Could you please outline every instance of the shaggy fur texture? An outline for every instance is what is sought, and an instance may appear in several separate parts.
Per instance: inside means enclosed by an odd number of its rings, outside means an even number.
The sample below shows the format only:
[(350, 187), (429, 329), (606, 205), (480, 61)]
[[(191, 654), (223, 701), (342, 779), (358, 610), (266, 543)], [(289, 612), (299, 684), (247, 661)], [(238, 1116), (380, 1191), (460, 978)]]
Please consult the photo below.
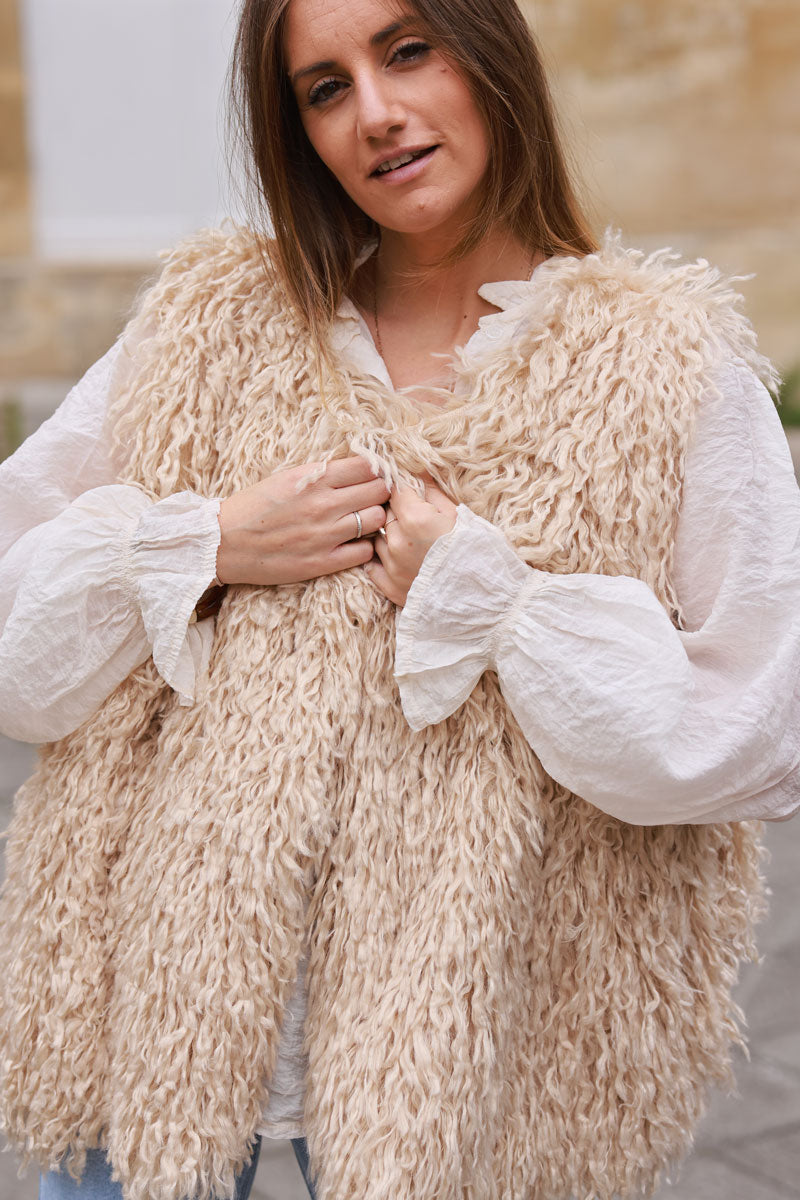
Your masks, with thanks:
[[(652, 1191), (665, 1164), (686, 1152), (711, 1084), (730, 1084), (730, 1045), (741, 1038), (730, 994), (740, 960), (754, 956), (752, 925), (762, 909), (757, 825), (636, 828), (604, 815), (548, 778), (508, 710), (491, 671), (452, 718), (414, 734), (404, 723), (393, 678), (394, 609), (357, 569), (301, 585), (230, 589), (218, 618), (211, 667), (192, 708), (181, 707), (149, 663), (131, 675), (80, 730), (43, 750), (38, 770), (17, 797), (2, 907), (2, 1126), (23, 1155), (51, 1166), (67, 1155), (79, 1173), (87, 1146), (107, 1146), (127, 1200), (227, 1197), (250, 1150), (305, 936), (310, 942), (306, 1131), (322, 1200), (603, 1200)], [(328, 380), (322, 401), (311, 346), (279, 292), (267, 290), (250, 234), (206, 231), (176, 249), (131, 326), (137, 350), (113, 415), (124, 480), (159, 498), (182, 489), (225, 495), (285, 466), (360, 451), (394, 479), (429, 470), (449, 494), (501, 528), (526, 562), (545, 571), (624, 573), (644, 579), (679, 623), (671, 581), (672, 544), (694, 408), (719, 353), (739, 353), (769, 380), (733, 291), (707, 266), (625, 251), (612, 238), (596, 256), (550, 262), (519, 293), (524, 331), (513, 349), (486, 355), (465, 403), (426, 413), (367, 378)]]

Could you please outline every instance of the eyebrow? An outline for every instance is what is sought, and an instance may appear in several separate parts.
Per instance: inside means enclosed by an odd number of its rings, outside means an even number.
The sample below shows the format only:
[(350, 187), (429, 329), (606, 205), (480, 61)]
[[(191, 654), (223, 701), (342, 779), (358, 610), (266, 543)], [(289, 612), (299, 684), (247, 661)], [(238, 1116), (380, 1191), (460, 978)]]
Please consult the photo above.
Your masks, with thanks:
[[(406, 17), (391, 24), (371, 36), (369, 44), (373, 46), (379, 46), (410, 23), (410, 18)], [(335, 60), (323, 60), (298, 70), (291, 75), (290, 81), (293, 86), (303, 77), (322, 71), (333, 70), (337, 64)]]

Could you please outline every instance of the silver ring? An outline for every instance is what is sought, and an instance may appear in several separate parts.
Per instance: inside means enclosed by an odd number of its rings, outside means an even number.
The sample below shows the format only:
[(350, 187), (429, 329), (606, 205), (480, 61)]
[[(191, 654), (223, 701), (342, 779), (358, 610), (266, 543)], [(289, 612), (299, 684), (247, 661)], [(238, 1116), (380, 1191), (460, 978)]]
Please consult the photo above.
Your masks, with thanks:
[(352, 515), (354, 515), (356, 519), (357, 523), (357, 528), (356, 539), (360, 539), (362, 535), (362, 522), (359, 511), (354, 511)]

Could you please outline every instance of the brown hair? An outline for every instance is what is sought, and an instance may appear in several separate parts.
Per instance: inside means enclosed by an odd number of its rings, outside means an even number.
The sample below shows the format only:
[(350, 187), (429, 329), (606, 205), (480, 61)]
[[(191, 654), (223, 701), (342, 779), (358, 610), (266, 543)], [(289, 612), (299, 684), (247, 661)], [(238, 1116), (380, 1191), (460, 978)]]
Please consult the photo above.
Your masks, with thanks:
[[(482, 202), (460, 241), (442, 261), (447, 265), (466, 255), (500, 222), (533, 252), (585, 255), (598, 247), (577, 200), (558, 133), (553, 103), (537, 44), (515, 0), (406, 0), (404, 7), (416, 14), (437, 48), (459, 69), (471, 88), (488, 127), (491, 149)], [(285, 62), (283, 31), (290, 0), (243, 0), (231, 68), (231, 113), (234, 131), (244, 145), (257, 222), (271, 221), (275, 237), (272, 258), (287, 291), (317, 341), (351, 282), (357, 255), (365, 242), (379, 233), (378, 226), (350, 198), (318, 156), (305, 133)]]

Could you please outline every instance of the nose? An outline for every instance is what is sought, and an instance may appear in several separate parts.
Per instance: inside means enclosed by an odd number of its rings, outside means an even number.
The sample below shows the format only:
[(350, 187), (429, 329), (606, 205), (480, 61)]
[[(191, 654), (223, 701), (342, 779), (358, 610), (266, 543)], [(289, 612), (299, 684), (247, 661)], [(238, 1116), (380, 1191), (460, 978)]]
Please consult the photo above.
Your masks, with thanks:
[(357, 131), (360, 138), (366, 139), (383, 137), (388, 133), (402, 128), (406, 119), (405, 109), (395, 92), (391, 82), (370, 73), (369, 75), (360, 77), (356, 82), (357, 94)]

